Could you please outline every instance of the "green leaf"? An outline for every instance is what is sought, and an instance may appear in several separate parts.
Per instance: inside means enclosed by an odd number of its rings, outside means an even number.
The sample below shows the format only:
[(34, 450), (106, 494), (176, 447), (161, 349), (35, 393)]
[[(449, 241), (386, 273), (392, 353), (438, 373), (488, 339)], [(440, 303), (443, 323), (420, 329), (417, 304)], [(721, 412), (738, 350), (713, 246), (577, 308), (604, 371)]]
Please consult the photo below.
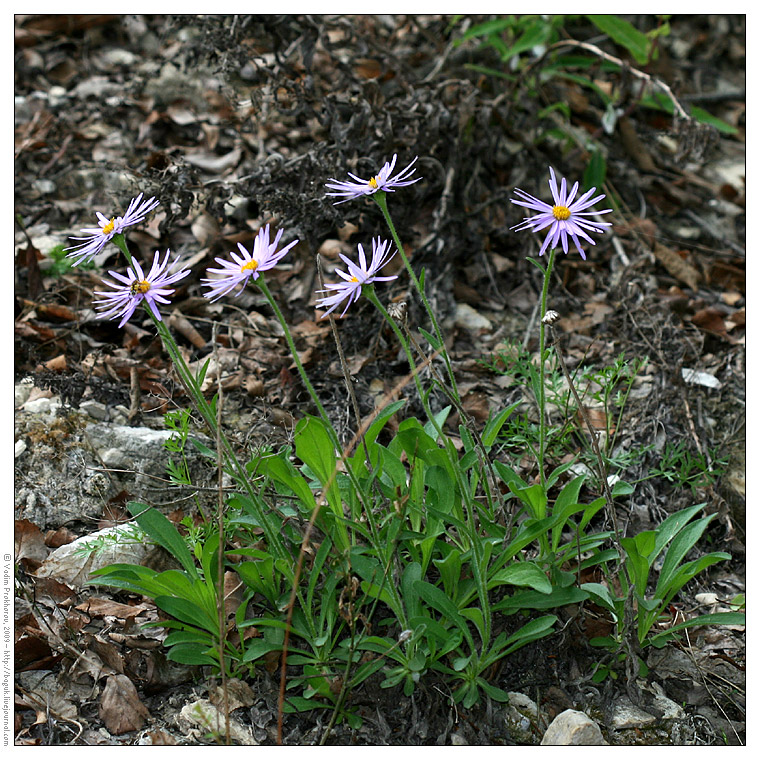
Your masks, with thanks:
[(381, 431), (390, 418), (407, 404), (407, 399), (394, 402), (383, 408), (374, 421), (367, 430), (364, 436), (365, 441), (368, 445), (374, 442)]
[(420, 564), (416, 562), (411, 562), (405, 567), (401, 577), (401, 586), (402, 596), (408, 617), (417, 616), (421, 614), (421, 608), (419, 595), (416, 589), (415, 584), (422, 578), (422, 570)]
[(210, 356), (204, 363), (199, 370), (196, 376), (196, 381), (199, 387), (203, 384), (206, 374), (211, 360)]
[(662, 522), (656, 531), (657, 535), (654, 553), (651, 559), (653, 561), (657, 558), (664, 547), (705, 505), (706, 504), (702, 503), (684, 509), (672, 514)]
[[(706, 124), (715, 128), (723, 134), (732, 135), (738, 134), (739, 129), (695, 106), (689, 108), (690, 116), (700, 122)], [(643, 107), (666, 112), (672, 115), (675, 109), (672, 101), (665, 94), (658, 92), (653, 92), (650, 94), (645, 94), (641, 99), (639, 104)]]
[(485, 639), (485, 621), (483, 612), (480, 608), (474, 607), (468, 607), (470, 608), (465, 608), (460, 611), (462, 616), (475, 624), (482, 641)]
[(616, 601), (611, 595), (609, 589), (604, 585), (597, 583), (583, 583), (580, 588), (589, 593), (593, 600), (614, 614), (617, 608)]
[(532, 590), (519, 592), (498, 602), (492, 606), (492, 611), (504, 611), (507, 615), (523, 609), (535, 609), (539, 610), (552, 609), (583, 601), (589, 598), (589, 594), (585, 591), (576, 587), (568, 587), (566, 588), (554, 588), (550, 594), (546, 594)]
[(702, 556), (695, 560), (683, 564), (665, 581), (661, 584), (658, 582), (657, 588), (655, 593), (663, 598), (665, 603), (669, 602), (672, 597), (687, 583), (697, 575), (702, 572), (708, 567), (719, 562), (732, 558), (730, 554), (723, 552), (714, 552)]
[(218, 621), (210, 618), (206, 611), (199, 606), (187, 600), (169, 596), (158, 596), (153, 600), (158, 607), (179, 620), (194, 625), (215, 635), (218, 635)]
[(481, 440), (486, 448), (490, 447), (494, 442), (505, 422), (510, 415), (522, 402), (518, 401), (502, 410), (498, 415), (489, 419), (481, 436)]
[(432, 560), (433, 564), (437, 567), (443, 581), (444, 591), (450, 598), (457, 599), (457, 585), (460, 579), (462, 564), (460, 551), (452, 547), (445, 558)]
[(266, 641), (262, 639), (253, 639), (246, 647), (242, 662), (252, 662), (269, 653), (282, 650), (282, 644)]
[(744, 613), (726, 612), (720, 613), (704, 614), (683, 622), (671, 627), (666, 631), (657, 634), (650, 639), (651, 643), (656, 646), (660, 643), (668, 640), (675, 633), (684, 629), (697, 626), (712, 625), (746, 625), (746, 619)]
[(500, 585), (512, 585), (532, 588), (541, 593), (549, 595), (552, 591), (552, 586), (544, 571), (533, 562), (517, 562), (493, 574), (488, 580), (488, 589), (490, 590)]
[(634, 492), (635, 488), (634, 486), (622, 480), (619, 480), (613, 485), (612, 490), (612, 494), (613, 498), (621, 496), (629, 495)]
[(433, 335), (423, 328), (418, 328), (420, 332), (430, 345), (433, 350), (438, 350), (441, 346), (440, 341)]
[(508, 702), (509, 698), (508, 693), (501, 689), (488, 683), (485, 679), (479, 677), (477, 680), (478, 686), (492, 699), (499, 702)]
[(304, 512), (311, 515), (316, 506), (314, 495), (306, 481), (290, 462), (281, 455), (261, 457), (258, 463), (258, 471), (269, 477), (277, 483), (283, 485), (298, 497)]
[(173, 645), (167, 653), (167, 659), (174, 662), (189, 665), (206, 665), (219, 666), (218, 658), (209, 654), (209, 647), (198, 644), (190, 643)]
[(302, 712), (320, 708), (325, 709), (332, 707), (332, 706), (319, 701), (315, 699), (307, 698), (296, 696), (286, 696), (283, 705), (283, 712), (287, 713)]
[(546, 615), (531, 621), (522, 627), (508, 638), (505, 643), (505, 647), (502, 654), (506, 655), (514, 651), (531, 642), (544, 637), (552, 633), (554, 624), (559, 619), (554, 615)]
[(606, 178), (606, 161), (600, 149), (595, 149), (584, 172), (583, 179), (583, 185), (584, 189), (588, 190), (592, 188), (601, 188)]
[(640, 32), (627, 21), (617, 16), (611, 15), (587, 15), (587, 17), (594, 25), (618, 44), (626, 48), (640, 65), (646, 65), (649, 61), (649, 55), (652, 43), (646, 35)]
[(472, 649), (474, 649), (474, 642), (467, 626), (457, 607), (445, 594), (442, 590), (424, 581), (415, 581), (414, 586), (419, 595), (423, 600), (440, 613), (450, 622), (459, 628)]
[(689, 109), (692, 117), (704, 124), (714, 127), (723, 134), (732, 135), (738, 134), (739, 130), (721, 119), (696, 106), (692, 105)]
[(521, 36), (516, 40), (514, 44), (501, 54), (502, 60), (506, 62), (513, 57), (544, 43), (549, 37), (552, 31), (551, 26), (540, 18), (528, 26)]
[(185, 542), (173, 524), (162, 514), (157, 510), (137, 502), (129, 502), (127, 506), (141, 528), (150, 538), (169, 552), (174, 558), (178, 560), (187, 573), (197, 579), (198, 575), (193, 558)]
[(506, 29), (512, 28), (515, 24), (515, 19), (512, 17), (499, 17), (473, 26), (466, 30), (461, 37), (455, 41), (454, 45), (457, 46), (470, 39), (497, 34)]
[(674, 574), (681, 561), (692, 547), (696, 544), (714, 515), (710, 515), (686, 526), (678, 533), (672, 541), (667, 551), (660, 573), (655, 594), (659, 596), (659, 591), (669, 585)]
[(543, 486), (539, 482), (524, 488), (516, 487), (509, 483), (509, 488), (520, 500), (528, 509), (531, 516), (536, 519), (542, 519), (546, 517), (547, 499), (546, 492)]

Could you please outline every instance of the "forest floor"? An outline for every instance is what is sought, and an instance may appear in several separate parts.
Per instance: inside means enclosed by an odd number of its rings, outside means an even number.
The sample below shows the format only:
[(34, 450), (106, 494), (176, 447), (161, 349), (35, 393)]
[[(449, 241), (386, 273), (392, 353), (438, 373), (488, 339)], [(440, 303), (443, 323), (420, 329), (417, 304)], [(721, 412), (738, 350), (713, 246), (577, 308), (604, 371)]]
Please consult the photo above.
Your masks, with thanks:
[[(81, 576), (35, 575), (53, 550), (126, 518), (124, 504), (131, 499), (162, 506), (176, 521), (191, 511), (162, 480), (161, 448), (138, 465), (93, 453), (126, 451), (135, 441), (93, 445), (127, 427), (163, 431), (163, 413), (187, 402), (148, 319), (127, 324), (98, 320), (90, 304), (102, 271), (118, 265), (114, 249), (106, 249), (93, 268), (68, 268), (57, 253), (80, 230), (141, 192), (161, 199), (157, 213), (129, 233), (129, 244), (146, 258), (157, 249), (178, 252), (194, 274), (177, 288), (167, 317), (191, 366), (211, 355), (213, 323), (221, 324), (215, 358), (222, 366), (226, 427), (241, 447), (286, 444), (307, 400), (276, 320), (256, 290), (210, 305), (198, 282), (206, 267), (269, 222), (300, 242), (267, 280), (294, 332), (301, 360), (343, 439), (355, 430), (328, 321), (314, 308), (320, 273), (329, 282), (339, 257), (386, 230), (379, 209), (369, 201), (332, 205), (323, 183), (351, 172), (368, 177), (395, 153), (402, 168), (416, 156), (421, 181), (388, 197), (395, 225), (444, 328), (465, 410), (479, 423), (528, 394), (508, 361), (520, 349), (536, 355), (541, 274), (525, 257), (536, 255), (542, 238), (510, 230), (524, 215), (510, 201), (516, 187), (548, 201), (548, 168), (579, 181), (589, 165), (605, 169), (603, 189), (615, 203), (613, 226), (582, 259), (574, 250), (558, 258), (550, 297), (570, 369), (612, 366), (620, 355), (636, 372), (614, 433), (621, 477), (638, 485), (619, 505), (619, 519), (629, 532), (651, 529), (676, 510), (698, 503), (714, 516), (702, 544), (732, 556), (690, 582), (673, 607), (683, 613), (723, 611), (745, 588), (745, 98), (745, 25), (743, 16), (673, 16), (655, 61), (615, 71), (608, 58), (628, 56), (581, 16), (566, 19), (559, 38), (594, 43), (609, 56), (595, 65), (533, 80), (524, 64), (514, 72), (485, 38), (458, 40), (483, 19), (430, 16), (17, 16), (15, 19), (15, 254), (16, 738), (22, 744), (213, 743), (188, 715), (188, 705), (216, 693), (210, 675), (165, 661), (158, 641), (138, 626), (156, 614), (151, 604), (87, 586)], [(681, 643), (649, 654), (649, 680), (683, 710), (677, 724), (615, 728), (608, 709), (626, 696), (625, 680), (590, 681), (598, 654), (572, 626), (503, 660), (493, 683), (536, 701), (540, 714), (525, 739), (509, 731), (503, 705), (456, 706), (435, 681), (407, 696), (369, 680), (351, 697), (362, 727), (340, 723), (328, 734), (327, 744), (536, 744), (550, 718), (570, 706), (592, 713), (611, 743), (744, 743), (744, 627), (696, 628)], [(409, 371), (370, 304), (362, 300), (338, 324), (363, 416)], [(273, 744), (279, 674), (265, 669), (236, 685), (235, 724), (258, 744)], [(642, 70), (668, 84), (680, 102), (720, 118), (720, 129), (641, 106)], [(285, 744), (314, 744), (324, 736), (326, 715), (313, 711), (285, 715)], [(406, 300), (412, 325), (425, 316), (403, 276), (382, 288), (384, 302)], [(584, 444), (572, 439), (549, 455), (557, 465), (579, 452)], [(627, 17), (641, 30), (656, 27), (655, 17)], [(568, 44), (567, 54), (595, 56)]]

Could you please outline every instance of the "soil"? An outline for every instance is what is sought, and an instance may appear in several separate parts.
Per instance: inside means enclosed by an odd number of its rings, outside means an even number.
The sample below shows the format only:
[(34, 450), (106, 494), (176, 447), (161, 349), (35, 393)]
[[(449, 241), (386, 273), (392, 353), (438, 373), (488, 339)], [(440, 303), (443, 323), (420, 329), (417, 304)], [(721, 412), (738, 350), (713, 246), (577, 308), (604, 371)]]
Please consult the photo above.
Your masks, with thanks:
[[(209, 305), (199, 285), (206, 268), (269, 222), (300, 242), (266, 280), (293, 330), (302, 361), (343, 440), (355, 431), (328, 323), (319, 320), (314, 293), (344, 255), (386, 230), (378, 207), (365, 200), (334, 206), (323, 183), (351, 172), (369, 177), (395, 153), (402, 168), (416, 156), (421, 181), (388, 197), (394, 224), (445, 330), (466, 412), (483, 424), (491, 413), (526, 397), (524, 385), (482, 362), (517, 345), (535, 353), (541, 274), (528, 260), (540, 246), (539, 237), (510, 230), (523, 216), (510, 201), (515, 187), (546, 200), (548, 168), (575, 179), (604, 158), (604, 191), (617, 202), (612, 229), (581, 259), (574, 250), (558, 257), (550, 302), (570, 370), (645, 358), (616, 432), (619, 452), (644, 452), (630, 460), (623, 477), (639, 483), (634, 494), (619, 501), (619, 519), (629, 532), (651, 529), (669, 514), (697, 502), (715, 516), (702, 542), (731, 556), (691, 582), (674, 606), (681, 611), (713, 612), (745, 589), (745, 183), (745, 16), (674, 16), (653, 60), (642, 66), (583, 17), (566, 18), (562, 33), (627, 61), (622, 73), (598, 62), (584, 74), (617, 101), (613, 123), (599, 93), (568, 76), (530, 83), (530, 70), (514, 71), (483, 38), (457, 41), (487, 17), (398, 16), (125, 16), (68, 14), (15, 16), (15, 140), (16, 616), (16, 742), (26, 744), (197, 744), (217, 741), (184, 710), (199, 699), (214, 699), (217, 685), (208, 673), (167, 663), (158, 641), (138, 625), (156, 617), (151, 603), (35, 573), (53, 549), (122, 520), (130, 498), (162, 507), (176, 519), (194, 511), (160, 480), (165, 464), (145, 437), (144, 462), (97, 462), (90, 437), (163, 431), (163, 413), (188, 404), (149, 321), (136, 318), (123, 329), (95, 317), (91, 302), (103, 270), (122, 266), (112, 248), (97, 257), (95, 269), (58, 269), (50, 253), (95, 221), (95, 212), (121, 208), (139, 192), (161, 199), (160, 211), (128, 234), (130, 248), (145, 259), (157, 249), (179, 252), (194, 274), (178, 287), (167, 316), (192, 367), (211, 356), (213, 323), (220, 323), (216, 359), (222, 365), (226, 428), (243, 451), (287, 442), (309, 403), (275, 318), (256, 290)], [(568, 707), (587, 711), (611, 744), (744, 744), (744, 627), (695, 629), (681, 644), (650, 654), (650, 673), (634, 696), (653, 711), (652, 683), (684, 710), (681, 717), (652, 726), (616, 727), (612, 709), (629, 696), (624, 678), (596, 684), (590, 678), (599, 656), (568, 612), (566, 628), (502, 661), (490, 677), (495, 686), (533, 698), (539, 714), (522, 735), (509, 720), (508, 707), (488, 700), (468, 710), (454, 705), (445, 685), (429, 677), (409, 698), (370, 679), (349, 697), (362, 727), (339, 723), (326, 732), (329, 713), (287, 713), (282, 738), (285, 744), (537, 744), (552, 718)], [(338, 325), (364, 416), (408, 371), (371, 305), (361, 299)], [(231, 715), (253, 743), (272, 744), (276, 739), (278, 672), (274, 667), (239, 685), (240, 704)], [(643, 107), (641, 70), (669, 86), (680, 103), (718, 117), (721, 128)], [(707, 476), (685, 482), (672, 475), (648, 477), (668, 446), (702, 459)], [(384, 303), (406, 301), (410, 325), (425, 325), (424, 312), (404, 276), (383, 288)], [(195, 462), (200, 508), (214, 509), (213, 476)], [(627, 16), (640, 31), (658, 27), (654, 16)], [(423, 416), (410, 392), (408, 413)], [(92, 598), (114, 605), (94, 612)]]

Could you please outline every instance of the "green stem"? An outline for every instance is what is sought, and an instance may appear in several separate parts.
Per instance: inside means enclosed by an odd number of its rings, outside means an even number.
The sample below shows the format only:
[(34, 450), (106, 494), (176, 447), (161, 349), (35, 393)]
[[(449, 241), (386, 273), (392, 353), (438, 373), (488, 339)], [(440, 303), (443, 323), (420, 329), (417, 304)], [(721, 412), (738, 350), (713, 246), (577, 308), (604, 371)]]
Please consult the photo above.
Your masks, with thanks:
[(133, 265), (132, 257), (128, 250), (125, 238), (123, 234), (119, 233), (112, 238), (112, 242), (117, 245), (117, 246), (124, 255), (127, 260), (129, 266)]
[(303, 367), (286, 321), (276, 302), (272, 296), (263, 277), (259, 277), (256, 281), (256, 283), (272, 308), (282, 328), (292, 356), (302, 381), (304, 384), (321, 417), (331, 431), (332, 425), (327, 414), (316, 393)]
[(220, 440), (228, 467), (235, 472), (238, 482), (244, 486), (256, 511), (256, 516), (265, 532), (270, 546), (278, 552), (279, 556), (286, 556), (275, 529), (270, 526), (269, 521), (259, 503), (259, 495), (251, 484), (245, 469), (240, 463), (229, 441), (223, 431), (218, 428), (217, 421), (211, 407), (205, 398), (194, 375), (186, 363), (172, 335), (165, 323), (156, 317), (144, 301), (144, 307), (154, 324), (184, 388), (188, 394), (195, 408), (211, 431)]
[(477, 535), (477, 526), (466, 481), (463, 475), (458, 457), (451, 441), (444, 433), (431, 410), (427, 397), (422, 388), (412, 352), (409, 343), (399, 327), (378, 299), (373, 285), (363, 287), (363, 293), (381, 313), (396, 335), (406, 354), (423, 407), (438, 436), (444, 445), (444, 449), (452, 467), (467, 515), (467, 523), (469, 530), (470, 548), (475, 556), (472, 567), (485, 620), (485, 634), (482, 641), (484, 652), (490, 640), (491, 622), (490, 605), (481, 572), (482, 547)]
[(551, 248), (546, 269), (544, 273), (544, 279), (541, 297), (541, 304), (539, 318), (539, 395), (538, 403), (539, 409), (539, 442), (538, 461), (540, 481), (542, 486), (546, 487), (545, 467), (546, 422), (545, 403), (545, 362), (546, 358), (545, 343), (545, 334), (546, 326), (544, 320), (546, 313), (549, 284), (556, 254), (556, 248)]
[(388, 210), (386, 194), (382, 191), (375, 193), (372, 197), (380, 208), (383, 214), (396, 246), (411, 280), (421, 299), (441, 348), (441, 353), (445, 362), (453, 395), (460, 400), (452, 366), (445, 345), (444, 339), (436, 318), (422, 287), (405, 253)]

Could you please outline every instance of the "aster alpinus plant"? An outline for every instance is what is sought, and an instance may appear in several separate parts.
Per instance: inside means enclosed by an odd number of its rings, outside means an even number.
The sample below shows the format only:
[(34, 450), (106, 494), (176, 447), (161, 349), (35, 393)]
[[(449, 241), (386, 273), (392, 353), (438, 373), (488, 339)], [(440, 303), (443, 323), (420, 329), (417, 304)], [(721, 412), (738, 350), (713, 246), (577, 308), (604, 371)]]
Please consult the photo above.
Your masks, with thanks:
[[(540, 410), (539, 483), (527, 484), (505, 463), (489, 456), (512, 406), (503, 410), (478, 435), (462, 410), (441, 331), (424, 292), (424, 278), (413, 271), (388, 213), (387, 195), (414, 184), (415, 159), (396, 175), (396, 156), (368, 181), (349, 173), (350, 181), (331, 180), (327, 186), (341, 203), (369, 196), (380, 207), (393, 239), (371, 238), (371, 252), (360, 243), (354, 256), (342, 254), (336, 281), (321, 285), (315, 305), (336, 329), (335, 313), (343, 317), (363, 295), (383, 317), (405, 353), (410, 371), (398, 391), (413, 378), (427, 419), (403, 418), (385, 445), (377, 439), (387, 420), (402, 410), (404, 402), (382, 403), (369, 420), (361, 419), (356, 402), (357, 434), (346, 446), (341, 441), (302, 364), (286, 319), (269, 289), (266, 275), (292, 251), (299, 241), (283, 243), (284, 231), (261, 227), (249, 244), (216, 258), (200, 283), (208, 303), (239, 296), (249, 286), (260, 290), (281, 326), (294, 362), (319, 416), (303, 415), (292, 432), (292, 445), (253, 456), (243, 467), (220, 427), (221, 403), (207, 402), (200, 388), (205, 368), (196, 376), (190, 371), (160, 312), (190, 273), (169, 252), (155, 253), (151, 267), (143, 267), (128, 251), (122, 231), (158, 204), (137, 197), (118, 223), (98, 214), (102, 229), (93, 231), (78, 254), (80, 262), (112, 240), (128, 259), (127, 274), (112, 271), (106, 289), (96, 291), (98, 312), (123, 326), (142, 307), (154, 324), (196, 409), (217, 439), (220, 455), (219, 528), (196, 545), (193, 557), (177, 531), (155, 510), (146, 510), (139, 518), (146, 531), (179, 559), (183, 571), (158, 572), (117, 565), (99, 572), (102, 581), (151, 595), (170, 616), (169, 658), (196, 664), (217, 664), (223, 675), (242, 674), (268, 654), (281, 653), (280, 731), (286, 689), (302, 686), (301, 709), (333, 704), (333, 723), (349, 691), (383, 667), (385, 688), (402, 684), (407, 695), (432, 671), (451, 681), (454, 701), (470, 707), (484, 694), (501, 701), (507, 696), (486, 678), (497, 660), (551, 632), (558, 617), (549, 613), (530, 620), (509, 635), (496, 625), (494, 613), (517, 614), (605, 596), (601, 587), (586, 588), (562, 568), (583, 554), (585, 566), (608, 562), (614, 551), (600, 549), (611, 537), (606, 533), (586, 535), (585, 528), (604, 502), (578, 503), (583, 477), (565, 483), (549, 511), (547, 493), (559, 482), (556, 473), (545, 477), (544, 363), (547, 356), (545, 329), (553, 320), (547, 309), (549, 283), (557, 250), (575, 246), (580, 255), (610, 224), (596, 221), (592, 207), (605, 197), (571, 187), (549, 170), (553, 206), (517, 189), (514, 204), (537, 212), (515, 228), (546, 233), (539, 252), (548, 254), (541, 297), (539, 406)], [(435, 334), (424, 334), (435, 351), (443, 354), (449, 374), (445, 390), (462, 421), (455, 435), (444, 432), (451, 406), (434, 414), (419, 369), (431, 363), (399, 315), (392, 318), (374, 288), (403, 276), (382, 271), (398, 254), (428, 314)], [(225, 554), (223, 468), (239, 486), (228, 502), (241, 509), (237, 523), (255, 526), (253, 545), (235, 545), (236, 560)], [(239, 632), (254, 624), (258, 635), (226, 641), (222, 584), (225, 564), (234, 568), (247, 590), (234, 618)], [(505, 516), (500, 486), (506, 484), (528, 513)], [(650, 614), (638, 633), (646, 636), (653, 619)], [(431, 369), (434, 384), (444, 389), (444, 380)], [(494, 589), (506, 586), (508, 592), (492, 598)], [(644, 539), (636, 545), (643, 555), (648, 545)], [(384, 620), (372, 617), (379, 604)], [(647, 580), (639, 573), (637, 593)], [(609, 608), (620, 614), (620, 599)], [(309, 572), (301, 574), (307, 555)]]
[(345, 282), (327, 284), (324, 290), (317, 292), (324, 293), (331, 292), (331, 295), (322, 297), (316, 304), (319, 309), (326, 309), (323, 318), (337, 309), (345, 301), (346, 303), (340, 316), (344, 316), (349, 306), (358, 300), (363, 288), (375, 282), (396, 280), (397, 275), (383, 276), (378, 274), (383, 268), (396, 254), (390, 250), (389, 241), (382, 241), (379, 237), (372, 240), (372, 257), (368, 265), (362, 243), (358, 243), (359, 261), (358, 265), (342, 254), (338, 254), (347, 266), (348, 272), (335, 268), (334, 272)]
[(104, 280), (104, 283), (113, 288), (112, 292), (104, 291), (95, 291), (95, 295), (103, 297), (94, 301), (96, 309), (105, 312), (99, 316), (104, 319), (122, 317), (119, 325), (120, 329), (131, 317), (138, 306), (142, 303), (146, 305), (152, 315), (158, 321), (162, 320), (158, 304), (170, 304), (169, 296), (174, 293), (174, 289), (166, 287), (176, 282), (190, 274), (190, 270), (185, 269), (171, 274), (169, 273), (179, 260), (179, 256), (169, 263), (170, 252), (168, 249), (162, 261), (160, 258), (160, 251), (156, 251), (151, 269), (145, 274), (139, 262), (133, 259), (126, 276), (114, 271), (108, 272), (119, 284)]
[(511, 228), (518, 231), (529, 229), (535, 233), (549, 228), (539, 252), (540, 257), (549, 248), (549, 257), (545, 270), (538, 262), (532, 261), (544, 273), (539, 316), (539, 386), (538, 390), (539, 424), (538, 467), (542, 486), (546, 483), (544, 466), (546, 431), (545, 398), (545, 363), (546, 359), (545, 332), (547, 321), (547, 303), (549, 283), (559, 242), (566, 255), (569, 249), (568, 239), (572, 240), (584, 261), (586, 257), (579, 238), (595, 246), (595, 242), (588, 232), (603, 233), (610, 223), (587, 221), (590, 215), (611, 213), (611, 209), (587, 211), (595, 204), (604, 199), (605, 195), (593, 196), (597, 188), (592, 188), (575, 200), (580, 185), (576, 181), (568, 195), (566, 179), (563, 177), (558, 188), (554, 169), (550, 167), (549, 186), (555, 204), (550, 205), (517, 188), (515, 192), (518, 199), (512, 199), (512, 203), (539, 212)]
[(117, 236), (122, 235), (127, 228), (138, 224), (145, 220), (148, 214), (159, 205), (159, 201), (153, 197), (144, 201), (142, 193), (131, 200), (124, 215), (108, 218), (100, 212), (96, 212), (99, 227), (93, 228), (83, 228), (84, 237), (72, 237), (72, 239), (83, 241), (65, 250), (71, 251), (66, 257), (75, 259), (71, 265), (75, 266), (89, 261), (103, 250), (109, 242)]
[(395, 153), (390, 163), (386, 162), (377, 174), (365, 180), (350, 172), (351, 181), (330, 180), (325, 186), (335, 192), (327, 193), (328, 197), (342, 197), (335, 205), (367, 196), (371, 197), (379, 206), (391, 233), (391, 235), (411, 281), (422, 302), (432, 326), (435, 337), (427, 336), (434, 350), (439, 351), (444, 359), (450, 386), (449, 391), (460, 404), (456, 381), (448, 354), (445, 348), (445, 342), (436, 317), (429, 303), (420, 280), (412, 267), (397, 233), (387, 206), (387, 193), (394, 192), (398, 188), (407, 187), (423, 178), (410, 179), (416, 170), (414, 167), (417, 157), (412, 160), (409, 165), (395, 176), (391, 176), (397, 157)]

